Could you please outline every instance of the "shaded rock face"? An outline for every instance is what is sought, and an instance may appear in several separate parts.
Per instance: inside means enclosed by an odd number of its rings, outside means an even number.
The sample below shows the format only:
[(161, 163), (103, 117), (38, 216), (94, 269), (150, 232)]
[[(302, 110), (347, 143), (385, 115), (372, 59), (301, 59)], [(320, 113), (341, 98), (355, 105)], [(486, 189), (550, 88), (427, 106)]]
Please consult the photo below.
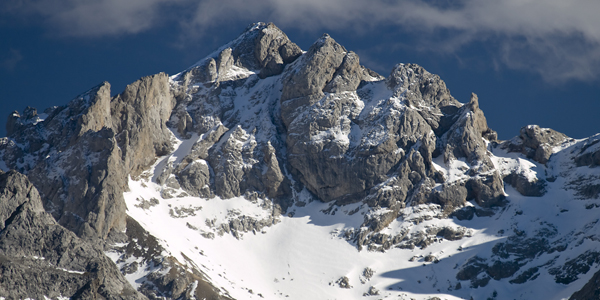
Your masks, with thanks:
[(165, 125), (176, 102), (169, 88), (168, 77), (162, 73), (143, 78), (128, 86), (124, 92), (114, 98), (110, 98), (110, 85), (106, 82), (77, 97), (65, 106), (51, 108), (45, 111), (46, 117), (42, 120), (30, 109), (25, 111), (23, 118), (14, 113), (11, 122), (11, 134), (0, 143), (0, 149), (9, 168), (16, 169), (26, 174), (41, 193), (45, 207), (61, 225), (86, 238), (106, 238), (111, 230), (121, 231), (125, 229), (125, 207), (122, 196), (127, 187), (127, 175), (136, 176), (153, 163), (156, 157), (171, 151), (171, 132)]
[(578, 167), (585, 166), (593, 167), (600, 166), (600, 135), (595, 135), (597, 136), (590, 137), (583, 147), (579, 151), (574, 159), (575, 163)]
[(568, 300), (579, 300), (596, 299), (600, 298), (600, 272), (596, 272), (590, 280), (578, 291), (573, 294)]
[(102, 251), (91, 244), (78, 238), (75, 234), (57, 224), (53, 218), (44, 211), (38, 192), (25, 176), (14, 171), (4, 173), (0, 173), (0, 241), (0, 294), (9, 299), (20, 299), (29, 298), (42, 299), (46, 296), (51, 298), (64, 297), (75, 299), (147, 299), (132, 288), (113, 263)]

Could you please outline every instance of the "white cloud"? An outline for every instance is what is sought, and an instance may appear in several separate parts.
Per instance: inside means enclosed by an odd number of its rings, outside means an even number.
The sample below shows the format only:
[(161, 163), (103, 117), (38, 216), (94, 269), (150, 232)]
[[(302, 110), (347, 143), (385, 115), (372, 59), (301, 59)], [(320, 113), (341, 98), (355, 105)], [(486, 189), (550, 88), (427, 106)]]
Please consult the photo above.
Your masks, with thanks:
[(38, 19), (48, 26), (52, 35), (64, 36), (91, 37), (106, 36), (138, 33), (151, 28), (163, 22), (164, 18), (161, 14), (161, 10), (180, 1), (166, 0), (45, 0), (22, 0), (17, 2), (9, 2), (0, 7), (4, 12), (20, 15), (37, 21)]
[[(460, 0), (456, 1), (444, 0), (419, 1), (415, 0), (305, 0), (178, 0), (174, 1), (162, 0), (20, 0), (21, 5), (12, 5), (12, 11), (39, 16), (61, 35), (80, 36), (96, 36), (133, 34), (149, 29), (168, 20), (179, 22), (186, 34), (196, 31), (202, 34), (214, 34), (216, 28), (235, 22), (273, 21), (281, 27), (320, 32), (335, 30), (349, 30), (364, 34), (379, 25), (391, 25), (404, 32), (418, 32), (421, 39), (417, 47), (450, 53), (458, 51), (474, 42), (490, 43), (496, 47), (493, 60), (508, 68), (523, 69), (536, 72), (549, 81), (580, 80), (597, 80), (600, 76), (600, 18), (596, 17), (600, 9), (600, 1), (590, 0)], [(177, 9), (177, 13), (165, 14), (165, 8)], [(446, 34), (440, 39), (441, 32)]]

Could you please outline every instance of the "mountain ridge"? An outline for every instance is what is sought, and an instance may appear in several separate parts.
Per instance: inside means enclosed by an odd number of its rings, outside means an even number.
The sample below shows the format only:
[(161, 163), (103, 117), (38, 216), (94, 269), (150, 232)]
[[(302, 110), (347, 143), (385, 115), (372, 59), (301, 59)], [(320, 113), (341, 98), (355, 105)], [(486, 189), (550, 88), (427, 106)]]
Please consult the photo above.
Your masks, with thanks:
[[(554, 291), (562, 291), (560, 284), (586, 284), (579, 276), (591, 277), (591, 267), (598, 269), (597, 251), (571, 247), (573, 253), (589, 262), (587, 268), (567, 259), (563, 265), (551, 259), (539, 265), (538, 260), (566, 251), (566, 235), (548, 220), (528, 229), (521, 208), (536, 214), (522, 196), (543, 198), (576, 211), (594, 210), (600, 189), (594, 167), (600, 164), (597, 136), (577, 141), (552, 130), (526, 125), (515, 139), (501, 142), (488, 126), (475, 93), (465, 105), (452, 97), (441, 78), (414, 64), (397, 64), (387, 79), (360, 65), (358, 56), (324, 34), (305, 53), (273, 24), (257, 23), (248, 27), (239, 37), (181, 73), (169, 77), (164, 73), (142, 78), (111, 98), (109, 83), (100, 84), (64, 106), (47, 109), (43, 120), (32, 107), (12, 115), (7, 124), (8, 137), (0, 141), (0, 158), (6, 167), (23, 172), (40, 192), (44, 206), (57, 222), (91, 244), (100, 245), (136, 289), (148, 297), (229, 299), (234, 298), (279, 298), (273, 284), (258, 281), (256, 287), (244, 286), (243, 272), (227, 275), (214, 270), (223, 261), (197, 251), (199, 247), (229, 243), (228, 235), (243, 244), (250, 233), (268, 235), (307, 217), (323, 221), (323, 229), (332, 227), (334, 240), (344, 241), (338, 249), (348, 254), (347, 246), (357, 249), (365, 262), (378, 252), (401, 257), (410, 252), (442, 247), (439, 253), (410, 257), (409, 263), (445, 265), (456, 259), (456, 271), (435, 277), (447, 278), (450, 287), (441, 292), (434, 282), (427, 293), (413, 291), (412, 296), (473, 297), (491, 293), (492, 287), (507, 292), (540, 276), (554, 276)], [(184, 245), (186, 250), (168, 247), (170, 233), (160, 230), (149, 216), (159, 217), (182, 233), (185, 229), (208, 242), (193, 245), (183, 241), (171, 242)], [(355, 298), (364, 295), (351, 287), (354, 280), (341, 273), (326, 286), (342, 286), (321, 295)], [(490, 243), (500, 237), (505, 240), (468, 258), (450, 259), (463, 250), (449, 249), (457, 243)], [(365, 296), (383, 293), (381, 285), (397, 291), (402, 285), (385, 283), (395, 271), (382, 268)], [(584, 208), (552, 198), (555, 194), (587, 200)], [(501, 233), (485, 234), (485, 230), (476, 229), (485, 217)], [(512, 234), (500, 224), (492, 222), (493, 217), (510, 222)], [(302, 299), (297, 286), (289, 285), (292, 298)], [(593, 236), (594, 222), (581, 227)], [(275, 294), (254, 294), (258, 286)], [(304, 277), (294, 278), (310, 285), (317, 284)], [(554, 220), (541, 213), (537, 218)], [(294, 253), (296, 259), (310, 259)], [(370, 280), (360, 276), (363, 285)]]

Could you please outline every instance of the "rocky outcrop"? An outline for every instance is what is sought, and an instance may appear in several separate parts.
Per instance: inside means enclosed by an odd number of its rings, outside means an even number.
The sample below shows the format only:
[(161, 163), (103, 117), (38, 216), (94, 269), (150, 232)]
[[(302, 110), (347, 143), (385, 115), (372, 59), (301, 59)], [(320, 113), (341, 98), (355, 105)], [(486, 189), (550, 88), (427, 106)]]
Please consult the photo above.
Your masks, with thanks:
[(37, 114), (29, 108), (22, 117), (12, 120), (12, 135), (1, 144), (4, 159), (9, 167), (25, 173), (42, 194), (45, 207), (59, 223), (82, 237), (92, 239), (105, 239), (112, 230), (121, 231), (125, 230), (125, 207), (122, 195), (127, 188), (127, 175), (136, 176), (155, 161), (156, 157), (171, 151), (171, 132), (166, 126), (175, 102), (169, 87), (167, 75), (161, 74), (143, 78), (127, 87), (123, 94), (110, 98), (110, 85), (106, 82), (77, 97), (65, 106), (51, 108), (46, 111), (47, 117), (43, 120), (36, 118)]
[(503, 143), (502, 143), (501, 147), (512, 152), (522, 152), (526, 157), (543, 164), (547, 163), (553, 153), (553, 148), (560, 145), (565, 142), (571, 140), (568, 136), (549, 128), (541, 128), (536, 125), (529, 125), (521, 128), (519, 136)]
[(172, 151), (171, 132), (166, 125), (170, 117), (176, 102), (170, 88), (168, 75), (162, 73), (151, 76), (145, 77), (127, 86), (124, 92), (111, 99), (111, 115), (113, 122), (112, 129), (115, 133), (115, 137), (119, 146), (122, 150), (122, 155), (126, 170), (133, 177), (137, 176), (154, 162), (157, 156), (162, 156)]
[(512, 186), (521, 194), (525, 196), (529, 196), (540, 197), (546, 193), (545, 187), (546, 185), (546, 181), (537, 179), (533, 180), (522, 174), (513, 172), (509, 174), (503, 178), (504, 182)]
[(38, 192), (25, 176), (13, 171), (6, 173), (0, 173), (0, 237), (0, 294), (9, 299), (35, 298), (36, 299), (65, 297), (76, 299), (147, 299), (134, 290), (121, 274), (112, 261), (93, 245), (80, 239), (74, 234), (56, 223), (52, 217), (44, 211)]

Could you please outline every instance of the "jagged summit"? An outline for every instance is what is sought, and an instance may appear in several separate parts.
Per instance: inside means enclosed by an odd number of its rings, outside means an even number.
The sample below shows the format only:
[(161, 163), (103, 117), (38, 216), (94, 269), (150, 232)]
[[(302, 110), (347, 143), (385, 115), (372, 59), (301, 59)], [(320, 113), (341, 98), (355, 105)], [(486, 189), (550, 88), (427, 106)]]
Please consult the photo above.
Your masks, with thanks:
[[(514, 140), (498, 141), (496, 133), (489, 127), (476, 95), (460, 101), (453, 97), (442, 79), (416, 64), (396, 64), (386, 78), (361, 65), (359, 56), (324, 34), (304, 52), (273, 24), (254, 23), (237, 38), (173, 77), (162, 73), (140, 79), (112, 98), (109, 83), (100, 84), (63, 106), (49, 108), (39, 115), (33, 107), (11, 115), (7, 127), (9, 136), (0, 140), (0, 170), (14, 169), (26, 175), (47, 211), (65, 231), (73, 231), (82, 241), (103, 249), (134, 288), (149, 298), (190, 299), (317, 299), (336, 298), (355, 299), (371, 296), (428, 299), (433, 296), (456, 299), (499, 297), (509, 299), (564, 298), (579, 290), (598, 268), (595, 201), (600, 195), (598, 135), (578, 141), (550, 129), (527, 125)], [(48, 289), (31, 286), (10, 293), (22, 298), (43, 293)], [(7, 196), (11, 209), (1, 215), (13, 214), (20, 201)], [(128, 290), (116, 276), (116, 289)], [(595, 291), (588, 286), (579, 295)], [(13, 272), (27, 272), (11, 265)], [(35, 229), (24, 226), (20, 232)]]
[(271, 23), (255, 23), (250, 26), (237, 38), (198, 62), (188, 69), (177, 76), (178, 79), (182, 79), (187, 82), (193, 77), (194, 82), (204, 82), (221, 81), (235, 79), (235, 76), (231, 77), (226, 76), (228, 73), (238, 71), (241, 69), (256, 73), (262, 78), (276, 75), (281, 73), (285, 65), (291, 63), (302, 54), (301, 49), (286, 36), (281, 30)]

